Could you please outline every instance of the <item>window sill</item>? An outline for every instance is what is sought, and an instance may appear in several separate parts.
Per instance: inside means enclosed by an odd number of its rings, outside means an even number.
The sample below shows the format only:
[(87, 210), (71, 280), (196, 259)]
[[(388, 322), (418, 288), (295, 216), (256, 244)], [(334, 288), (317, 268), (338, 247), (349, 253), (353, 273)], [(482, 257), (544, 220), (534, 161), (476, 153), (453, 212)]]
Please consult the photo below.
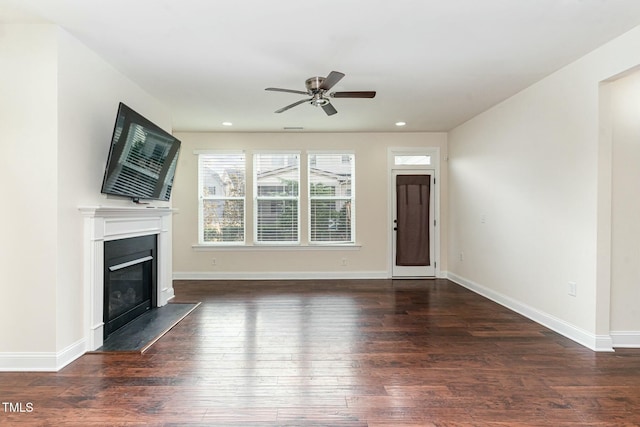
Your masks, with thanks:
[(352, 251), (361, 249), (361, 244), (339, 244), (317, 245), (302, 244), (298, 245), (217, 245), (195, 244), (191, 248), (196, 251), (334, 251), (345, 250)]

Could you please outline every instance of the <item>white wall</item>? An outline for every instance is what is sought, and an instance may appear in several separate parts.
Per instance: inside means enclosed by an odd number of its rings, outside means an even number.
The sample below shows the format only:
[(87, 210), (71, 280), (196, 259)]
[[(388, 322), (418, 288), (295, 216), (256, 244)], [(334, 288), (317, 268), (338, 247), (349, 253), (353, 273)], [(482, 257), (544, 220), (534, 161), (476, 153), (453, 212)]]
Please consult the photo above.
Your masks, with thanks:
[(48, 26), (1, 25), (0, 30), (0, 124), (3, 154), (0, 158), (0, 180), (3, 184), (1, 216), (3, 231), (0, 246), (0, 323), (1, 327), (0, 352), (15, 351), (31, 352), (52, 351), (55, 347), (55, 301), (57, 267), (56, 258), (58, 236), (56, 204), (57, 194), (57, 150), (56, 139), (57, 129), (56, 106), (57, 99), (56, 78), (56, 29)]
[[(610, 223), (603, 224), (610, 190), (605, 184), (612, 165), (600, 161), (601, 152), (599, 83), (640, 63), (640, 29), (636, 28), (450, 132), (450, 207), (449, 270), (453, 279), (523, 313), (592, 348), (610, 348), (608, 296), (610, 283), (603, 271), (608, 271), (610, 258), (597, 252), (605, 246)], [(568, 282), (577, 283), (577, 296), (568, 295)]]
[(0, 171), (0, 181), (6, 184), (3, 196), (8, 203), (2, 211), (6, 232), (1, 244), (2, 298), (0, 302), (0, 324), (20, 326), (4, 328), (0, 342), (0, 369), (54, 369), (78, 356), (83, 347), (82, 218), (77, 207), (89, 205), (131, 205), (127, 199), (109, 198), (99, 193), (118, 104), (123, 101), (167, 130), (171, 129), (171, 117), (168, 109), (63, 30), (51, 25), (8, 25), (0, 28), (0, 85), (3, 95), (0, 99), (4, 154)]
[[(640, 72), (636, 72), (609, 84), (611, 92), (612, 124), (612, 164), (612, 254), (611, 283), (611, 330), (624, 337), (628, 344), (639, 346), (640, 326), (640, 198), (638, 192), (640, 185)], [(635, 334), (636, 342), (632, 341)]]
[[(441, 133), (216, 133), (176, 133), (183, 143), (178, 166), (172, 205), (180, 211), (174, 218), (174, 278), (249, 278), (292, 277), (312, 278), (318, 273), (325, 277), (386, 277), (390, 254), (388, 238), (389, 221), (387, 158), (388, 147), (439, 147), (442, 157), (446, 156), (446, 134)], [(293, 250), (237, 249), (229, 248), (215, 251), (197, 250), (192, 247), (198, 240), (197, 160), (194, 150), (245, 150), (249, 157), (254, 150), (299, 150), (304, 152), (311, 150), (353, 150), (356, 160), (356, 241), (361, 247), (356, 250)], [(441, 185), (446, 195), (446, 163), (443, 167)], [(441, 218), (446, 218), (446, 199), (441, 210)], [(441, 260), (441, 268), (446, 270), (446, 255)], [(446, 254), (446, 242), (442, 241), (441, 252)], [(341, 258), (347, 258), (347, 266), (341, 266)], [(251, 220), (251, 209), (247, 209), (247, 221)], [(302, 200), (302, 215), (307, 211)], [(217, 263), (213, 267), (211, 259), (215, 257)], [(446, 231), (446, 220), (440, 226)], [(251, 242), (252, 236), (247, 236), (247, 242)], [(301, 218), (301, 224), (305, 223), (307, 219)], [(303, 243), (307, 236), (301, 236)]]

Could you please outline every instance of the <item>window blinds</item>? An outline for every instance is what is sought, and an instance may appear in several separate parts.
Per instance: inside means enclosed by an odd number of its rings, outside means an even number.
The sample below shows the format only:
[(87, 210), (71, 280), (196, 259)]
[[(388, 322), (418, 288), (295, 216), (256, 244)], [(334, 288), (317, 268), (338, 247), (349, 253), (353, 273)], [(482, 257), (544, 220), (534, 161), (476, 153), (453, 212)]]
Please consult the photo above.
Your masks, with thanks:
[(257, 243), (299, 243), (299, 192), (300, 170), (300, 155), (296, 153), (261, 153), (254, 155), (254, 181), (255, 213), (255, 239)]
[(217, 154), (199, 154), (199, 182), (200, 222), (200, 237), (201, 243), (240, 243), (245, 241), (245, 204), (246, 184), (245, 157), (244, 153), (231, 154), (223, 153)]
[(319, 243), (354, 243), (354, 188), (353, 183), (355, 162), (353, 154), (310, 154), (308, 158), (309, 162), (308, 174), (309, 192), (309, 207), (310, 242)]

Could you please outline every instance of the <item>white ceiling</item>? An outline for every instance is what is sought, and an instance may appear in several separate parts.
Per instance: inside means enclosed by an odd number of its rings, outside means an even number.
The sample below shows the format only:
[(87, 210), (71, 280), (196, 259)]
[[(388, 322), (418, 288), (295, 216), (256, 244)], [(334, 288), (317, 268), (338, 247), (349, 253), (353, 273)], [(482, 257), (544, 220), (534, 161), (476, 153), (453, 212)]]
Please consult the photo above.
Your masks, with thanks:
[[(282, 131), (284, 127), (302, 127), (307, 131), (447, 131), (621, 34), (640, 24), (640, 0), (385, 0), (271, 0), (0, 0), (1, 22), (21, 22), (33, 15), (60, 25), (135, 82), (172, 109), (176, 131)], [(333, 69), (347, 74), (333, 89), (340, 91), (376, 90), (375, 99), (333, 99), (338, 114), (327, 117), (321, 109), (304, 104), (277, 115), (274, 111), (305, 97), (295, 94), (264, 91), (267, 86), (304, 90), (304, 81), (311, 76), (325, 76)], [(393, 125), (397, 121), (408, 122), (403, 129)], [(221, 125), (225, 120), (234, 123), (230, 129)]]

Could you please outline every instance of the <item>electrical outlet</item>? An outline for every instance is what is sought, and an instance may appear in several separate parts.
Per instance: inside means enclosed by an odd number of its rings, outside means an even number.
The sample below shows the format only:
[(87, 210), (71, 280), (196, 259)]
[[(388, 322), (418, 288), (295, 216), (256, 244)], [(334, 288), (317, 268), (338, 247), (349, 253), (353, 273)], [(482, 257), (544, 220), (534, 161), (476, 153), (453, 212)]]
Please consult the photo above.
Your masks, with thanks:
[(465, 253), (461, 252), (459, 254), (459, 259), (461, 262), (464, 261), (464, 254)]
[(216, 266), (217, 264), (217, 260), (216, 258), (212, 258), (211, 264), (212, 266)]
[(347, 266), (348, 263), (347, 258), (342, 258), (341, 261), (341, 266)]
[(568, 295), (575, 297), (577, 294), (577, 284), (574, 282), (568, 282)]

